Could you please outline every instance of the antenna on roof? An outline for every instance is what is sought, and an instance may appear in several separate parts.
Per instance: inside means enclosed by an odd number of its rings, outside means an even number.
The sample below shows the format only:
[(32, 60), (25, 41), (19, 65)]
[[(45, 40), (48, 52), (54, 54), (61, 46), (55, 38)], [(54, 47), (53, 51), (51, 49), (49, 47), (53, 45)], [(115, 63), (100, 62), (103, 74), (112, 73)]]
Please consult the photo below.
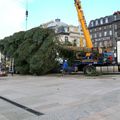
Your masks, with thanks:
[(26, 0), (26, 14), (25, 12), (26, 18), (26, 29), (27, 31), (28, 23), (28, 0)]

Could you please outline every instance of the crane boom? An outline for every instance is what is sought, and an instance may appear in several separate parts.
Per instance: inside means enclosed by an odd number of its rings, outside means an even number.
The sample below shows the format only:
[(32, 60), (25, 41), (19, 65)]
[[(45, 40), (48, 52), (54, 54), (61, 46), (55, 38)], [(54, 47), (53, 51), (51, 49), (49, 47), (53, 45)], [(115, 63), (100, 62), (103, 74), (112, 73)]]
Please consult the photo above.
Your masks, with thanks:
[(84, 14), (82, 9), (81, 2), (80, 0), (73, 0), (75, 1), (75, 5), (78, 15), (78, 19), (81, 25), (82, 29), (86, 42), (86, 47), (89, 48), (93, 48), (92, 40), (91, 39), (90, 34), (85, 21)]

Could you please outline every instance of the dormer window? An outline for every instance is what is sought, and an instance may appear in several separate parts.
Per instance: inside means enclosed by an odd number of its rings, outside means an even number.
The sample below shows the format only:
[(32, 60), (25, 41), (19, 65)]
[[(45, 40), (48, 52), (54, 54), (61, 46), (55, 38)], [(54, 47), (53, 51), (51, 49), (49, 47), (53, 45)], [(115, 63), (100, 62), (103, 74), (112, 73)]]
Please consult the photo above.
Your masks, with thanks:
[(105, 18), (105, 23), (108, 23), (108, 18)]
[(91, 24), (92, 28), (94, 26), (94, 22), (92, 20)]
[(101, 19), (100, 22), (100, 24), (103, 24), (103, 19)]
[(114, 16), (114, 20), (117, 20), (117, 16), (115, 14)]
[(98, 24), (98, 20), (96, 20), (96, 27)]

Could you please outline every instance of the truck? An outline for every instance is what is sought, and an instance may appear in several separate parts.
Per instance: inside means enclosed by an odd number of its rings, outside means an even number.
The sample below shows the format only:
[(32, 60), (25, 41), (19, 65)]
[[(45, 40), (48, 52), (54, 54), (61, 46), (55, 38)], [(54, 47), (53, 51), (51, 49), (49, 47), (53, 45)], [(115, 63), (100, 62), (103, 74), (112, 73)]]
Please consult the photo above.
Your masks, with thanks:
[(68, 49), (70, 49), (76, 52), (76, 61), (75, 59), (74, 63), (78, 68), (79, 71), (83, 71), (85, 73), (83, 74), (88, 74), (90, 75), (96, 72), (96, 68), (99, 67), (111, 66), (115, 67), (113, 66), (118, 66), (118, 70), (120, 71), (120, 41), (117, 41), (117, 54), (115, 57), (113, 52), (109, 51), (106, 49), (103, 50), (102, 48), (96, 48), (93, 46), (89, 30), (88, 30), (85, 19), (80, 0), (74, 0), (75, 5), (78, 16), (78, 19), (82, 29), (86, 44), (86, 47), (84, 48), (75, 48), (71, 47), (73, 48), (68, 47)]

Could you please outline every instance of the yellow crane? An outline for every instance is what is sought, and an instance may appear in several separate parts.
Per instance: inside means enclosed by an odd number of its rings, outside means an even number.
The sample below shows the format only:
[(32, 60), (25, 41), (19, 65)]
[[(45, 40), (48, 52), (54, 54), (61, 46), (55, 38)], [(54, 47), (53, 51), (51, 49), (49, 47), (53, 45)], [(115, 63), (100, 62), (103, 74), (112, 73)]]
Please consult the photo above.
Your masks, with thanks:
[(84, 36), (86, 43), (86, 47), (89, 48), (93, 48), (92, 40), (91, 39), (89, 31), (86, 24), (84, 14), (82, 9), (81, 2), (80, 0), (73, 0), (75, 1), (75, 5), (78, 15), (78, 19), (81, 25)]
[(98, 48), (94, 48), (92, 42), (90, 34), (88, 29), (86, 23), (84, 15), (81, 4), (81, 1), (79, 0), (74, 0), (76, 9), (78, 14), (78, 18), (79, 22), (80, 22), (84, 37), (86, 43), (86, 47), (85, 48), (81, 46), (79, 47), (74, 47), (70, 46), (66, 47), (65, 48), (75, 51), (76, 55), (76, 59), (77, 58), (74, 62), (74, 63), (78, 68), (79, 71), (83, 71), (86, 74), (90, 75), (95, 74), (95, 76), (97, 72), (96, 71), (96, 67), (100, 66), (104, 66), (107, 65), (105, 66), (112, 65), (114, 62), (114, 58), (112, 57), (114, 57), (112, 52), (103, 52), (102, 49)]

